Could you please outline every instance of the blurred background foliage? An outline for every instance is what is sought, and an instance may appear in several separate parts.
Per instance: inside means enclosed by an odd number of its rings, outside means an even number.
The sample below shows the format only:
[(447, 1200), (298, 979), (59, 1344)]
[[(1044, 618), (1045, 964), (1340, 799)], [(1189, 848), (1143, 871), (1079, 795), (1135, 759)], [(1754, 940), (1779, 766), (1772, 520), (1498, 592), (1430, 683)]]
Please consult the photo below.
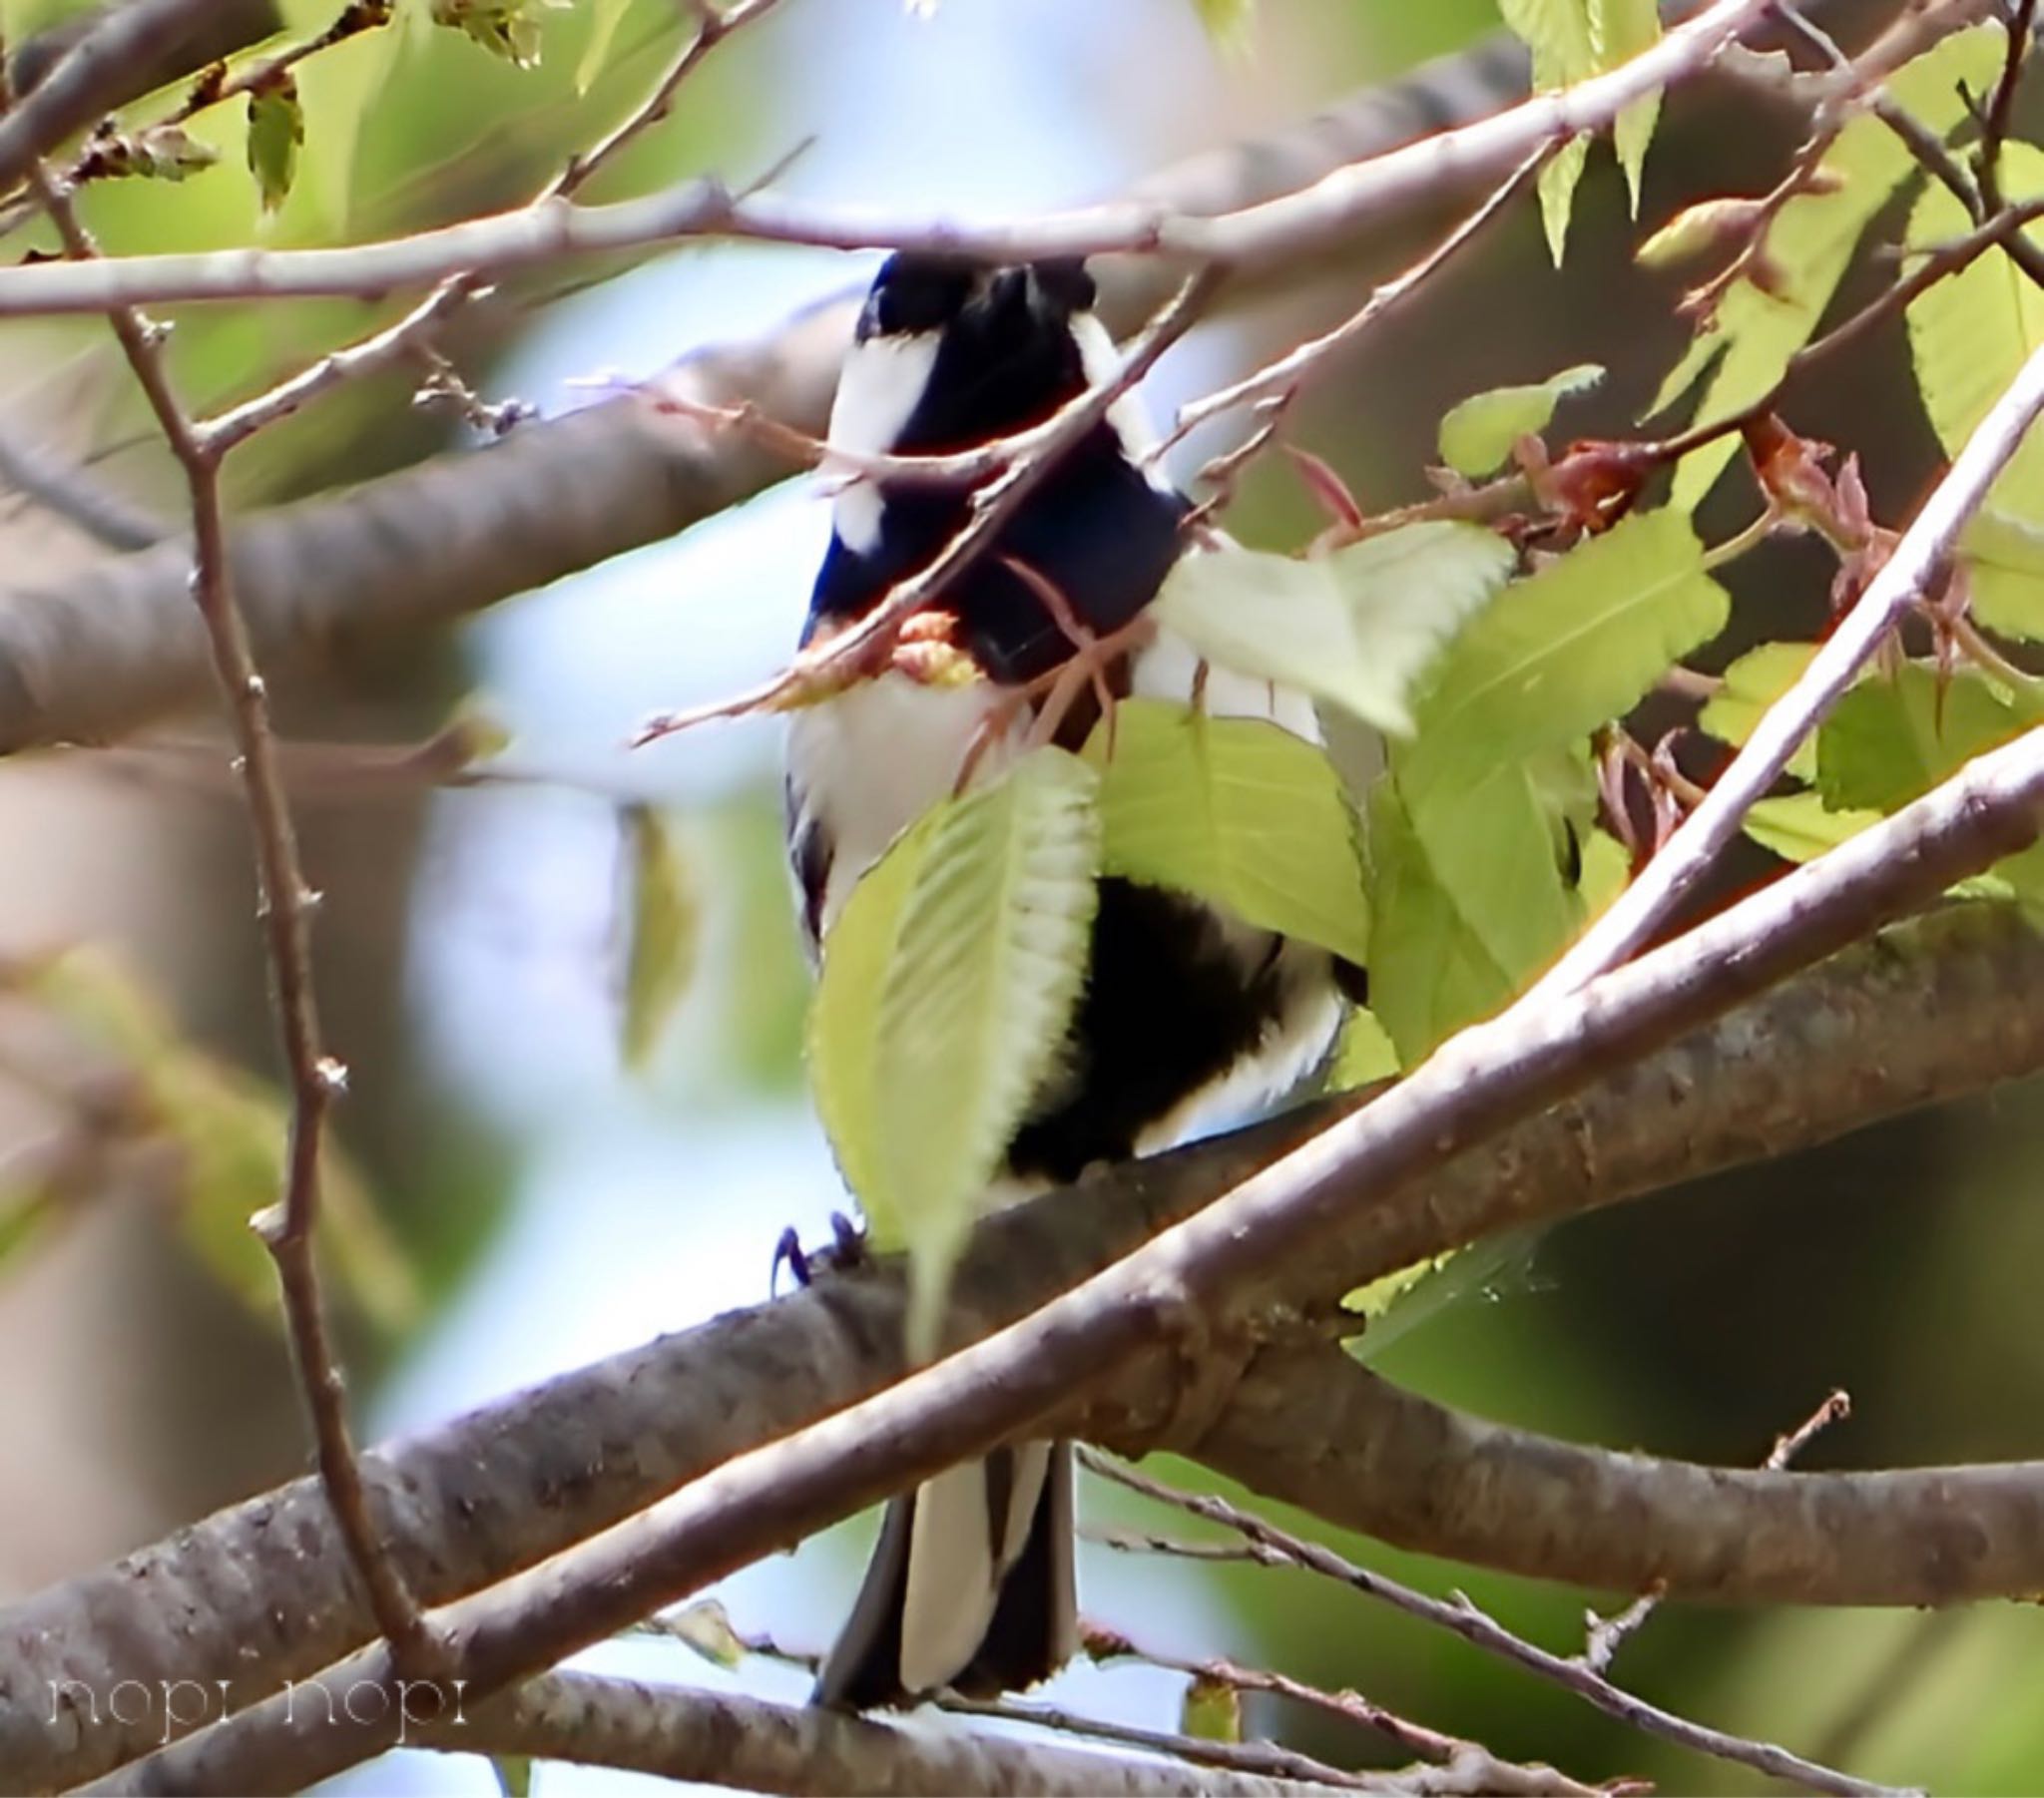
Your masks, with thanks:
[[(321, 908), (315, 954), (331, 1039), (353, 1074), (338, 1124), (345, 1185), (379, 1219), (350, 1349), (373, 1431), (415, 1422), (724, 1305), (762, 1298), (774, 1235), (842, 1202), (800, 1093), (801, 969), (781, 872), (774, 741), (763, 724), (629, 759), (614, 748), (648, 705), (708, 696), (773, 665), (799, 621), (820, 515), (795, 491), (446, 637), (345, 648), (280, 687), (279, 717), (294, 740), (421, 742), (463, 702), (510, 730), (513, 756), (568, 783), (304, 793), (298, 811)], [(260, 1152), (224, 1166), (273, 1069), (243, 822), (227, 779), (176, 776), (147, 754), (35, 756), (0, 768), (0, 1590), (26, 1591), (300, 1468), (302, 1442), (280, 1342), (209, 1272), (209, 1243), (271, 1195)], [(1387, 1350), (1384, 1371), (1448, 1403), (1566, 1435), (1708, 1460), (1754, 1463), (1835, 1384), (1856, 1404), (1805, 1464), (1867, 1466), (2037, 1454), (2044, 1346), (2029, 1309), (2044, 1232), (2035, 1096), (2019, 1089), (1564, 1227), (1522, 1267)], [(1216, 53), (1183, 0), (949, 0), (927, 21), (889, 0), (790, 0), (708, 62), (673, 113), (594, 187), (610, 199), (712, 168), (741, 184), (800, 149), (785, 180), (803, 192), (922, 210), (1053, 203), (1108, 192), (1172, 158), (1283, 123), (1496, 27), (1486, 0), (1269, 0), (1241, 47)], [(365, 31), (298, 70), (305, 142), (282, 204), (265, 213), (248, 163), (246, 103), (201, 111), (188, 128), (219, 160), (185, 180), (94, 183), (85, 212), (110, 250), (321, 243), (430, 225), (522, 200), (626, 112), (674, 52), (685, 7), (533, 6), (540, 56), (526, 68), (428, 20)], [(1622, 1655), (1619, 1675), (1665, 1703), (1892, 1781), (2011, 1793), (2044, 1786), (2043, 1623), (2021, 1606), (1958, 1615), (1720, 1613), (1670, 1605)], [(1623, 433), (1686, 342), (1674, 279), (1637, 272), (1620, 178), (1600, 155), (1581, 195), (1568, 267), (1552, 271), (1534, 208), (1521, 207), (1314, 391), (1293, 432), (1375, 509), (1421, 496), (1439, 415), (1467, 393), (1596, 360), (1612, 375), (1569, 414), (1586, 436)], [(1582, 1776), (1643, 1774), (1674, 1790), (1739, 1789), (1742, 1777), (1644, 1740), (1458, 1643), (1288, 1574), (1092, 1556), (1088, 1608), (1142, 1641), (1263, 1661)], [(824, 256), (695, 248), (525, 276), (461, 315), (439, 346), (480, 393), (559, 411), (585, 398), (566, 379), (650, 370), (710, 335), (748, 335), (867, 266)], [(170, 521), (179, 491), (98, 326), (72, 320), (0, 334), (7, 426)], [(230, 466), (238, 505), (272, 504), (443, 453), (488, 453), (447, 407), (413, 405), (417, 367), (348, 387), (242, 450)], [(1797, 391), (1795, 426), (1861, 453), (1877, 517), (1898, 522), (1938, 466), (1895, 325)], [(399, 313), (390, 300), (184, 309), (174, 370), (195, 404), (228, 404)], [(1713, 90), (1673, 107), (1647, 172), (1644, 228), (1703, 194), (1761, 192), (1782, 170), (1793, 130), (1743, 94)], [(1425, 221), (1175, 354), (1161, 381), (1169, 400), (1338, 315), (1441, 223)], [(1809, 546), (1774, 544), (1730, 570), (1735, 620), (1711, 667), (1760, 640), (1816, 632), (1830, 569)], [(730, 1594), (741, 1624), (820, 1645), (856, 1573), (857, 1526)], [(1344, 1544), (1343, 1551), (1437, 1589), (1460, 1583), (1516, 1626), (1565, 1651), (1579, 1640), (1585, 1596)], [(1230, 520), (1251, 542), (1294, 546), (1319, 522), (1295, 477), (1266, 458)], [(0, 498), (0, 560), (62, 567), (85, 547), (33, 506)], [(142, 986), (114, 1031), (101, 1000), (48, 1004), (49, 969), (118, 966)], [(1172, 1687), (1083, 1672), (1083, 1698), (1169, 1724)], [(1253, 1723), (1336, 1760), (1368, 1749), (1299, 1714), (1254, 1710)], [(73, 1165), (57, 1151), (112, 1108), (119, 1153)], [(1729, 535), (1751, 506), (1735, 476), (1700, 515), (1707, 538)], [(76, 8), (5, 0), (10, 44)], [(335, 5), (285, 0), (291, 34), (323, 30)], [(1097, 1521), (1132, 1517), (1123, 1494), (1092, 1493)], [(1835, 7), (1847, 36), (1881, 9)]]

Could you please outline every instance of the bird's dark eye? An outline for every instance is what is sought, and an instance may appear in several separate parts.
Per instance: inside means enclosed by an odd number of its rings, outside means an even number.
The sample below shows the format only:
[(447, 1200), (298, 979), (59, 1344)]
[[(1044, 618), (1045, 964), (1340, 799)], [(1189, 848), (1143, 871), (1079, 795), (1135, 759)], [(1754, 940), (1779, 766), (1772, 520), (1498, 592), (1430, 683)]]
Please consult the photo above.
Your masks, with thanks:
[(876, 275), (858, 326), (861, 341), (874, 336), (910, 335), (937, 330), (955, 318), (970, 298), (979, 266), (967, 258), (902, 251), (890, 256)]

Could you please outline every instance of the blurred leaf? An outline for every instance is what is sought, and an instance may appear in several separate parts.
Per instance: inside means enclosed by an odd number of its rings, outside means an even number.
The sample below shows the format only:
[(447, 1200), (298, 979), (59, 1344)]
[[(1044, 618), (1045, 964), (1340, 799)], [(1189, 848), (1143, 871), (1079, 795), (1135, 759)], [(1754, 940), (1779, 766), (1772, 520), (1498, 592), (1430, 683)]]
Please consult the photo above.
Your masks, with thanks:
[(1514, 554), (1503, 540), (1478, 526), (1435, 522), (1406, 527), (1313, 557), (1291, 558), (1230, 546), (1186, 557), (1174, 568), (1156, 604), (1156, 617), (1185, 636), (1199, 654), (1223, 668), (1298, 687), (1384, 730), (1402, 734), (1411, 728), (1410, 694), (1422, 672), (1456, 631), (1503, 584)]
[[(138, 1083), (133, 1124), (140, 1134), (160, 1137), (178, 1152), (177, 1214), (183, 1238), (220, 1281), (258, 1314), (273, 1319), (277, 1313), (276, 1280), (268, 1253), (249, 1225), (254, 1214), (276, 1202), (283, 1192), (288, 1110), (277, 1091), (188, 1045), (156, 1002), (114, 962), (86, 947), (64, 952), (40, 964), (25, 990), (129, 1067)], [(321, 1155), (320, 1241), (342, 1289), (377, 1326), (395, 1335), (416, 1322), (422, 1304), (413, 1271), (353, 1167), (329, 1137)]]
[(993, 784), (933, 808), (860, 881), (827, 939), (811, 1025), (810, 1052), (818, 1106), (842, 1166), (880, 1242), (906, 1244), (911, 1260), (910, 1346), (916, 1356), (932, 1348), (945, 1280), (1007, 1142), (1051, 1065), (1083, 985), (1101, 852), (1096, 773), (1062, 750), (1041, 749), (1025, 757)]
[(1239, 54), (1246, 50), (1252, 39), (1259, 0), (1193, 0), (1194, 6), (1208, 34), (1219, 49), (1231, 54)]
[(531, 1798), (534, 1768), (533, 1758), (526, 1755), (500, 1753), (489, 1756), (489, 1762), (503, 1798)]
[(1436, 779), (1468, 784), (1543, 749), (1574, 743), (1607, 721), (1626, 714), (1680, 657), (1719, 634), (1728, 613), (1727, 595), (1704, 571), (1701, 545), (1683, 515), (1667, 510), (1633, 515), (1506, 592), (1457, 638), (1434, 671), (1418, 710), (1418, 738), (1404, 754), (1401, 782), (1410, 794)]
[(1887, 813), (1921, 795), (1977, 754), (2014, 738), (2044, 718), (2044, 692), (2032, 688), (2016, 692), (1972, 669), (1958, 669), (1942, 679), (1934, 668), (1911, 661), (1889, 677), (1864, 678), (1844, 694), (1819, 730), (1816, 784), (1826, 806), (1834, 810), (1868, 809)]
[[(1771, 273), (1771, 292), (1742, 277), (1727, 291), (1649, 407), (1649, 417), (1673, 404), (1716, 364), (1694, 422), (1718, 421), (1741, 411), (1774, 388), (1794, 352), (1808, 339), (1850, 260), (1862, 230), (1917, 167), (1913, 154), (1870, 112), (1848, 121), (1822, 162), (1825, 192), (1800, 194), (1783, 206), (1766, 237), (1765, 253)], [(1984, 25), (1947, 37), (1893, 75), (1885, 85), (1890, 98), (1934, 135), (1944, 136), (1964, 118), (1965, 92), (1984, 93), (2001, 66), (2004, 38), (1999, 25)], [(1735, 432), (1691, 452), (1677, 471), (1671, 504), (1692, 511), (1709, 492), (1740, 445)]]
[[(1722, 197), (1701, 201), (1683, 209), (1641, 242), (1633, 254), (1637, 265), (1655, 270), (1672, 267), (1714, 251), (1738, 251), (1754, 230), (1764, 223), (1764, 202), (1744, 197)], [(1703, 338), (1690, 345), (1693, 353)]]
[(263, 212), (273, 214), (290, 192), (297, 170), (299, 150), (305, 139), (304, 119), (294, 78), (284, 70), (251, 93), (249, 101), (247, 152), (249, 166), (255, 178)]
[(1470, 479), (1484, 478), (1509, 459), (1520, 438), (1545, 431), (1561, 399), (1588, 390), (1603, 380), (1606, 371), (1600, 364), (1576, 364), (1538, 384), (1501, 387), (1463, 399), (1445, 414), (1439, 427), (1438, 446), (1442, 462)]
[[(1703, 705), (1697, 721), (1703, 730), (1734, 747), (1744, 745), (1764, 713), (1797, 681), (1816, 653), (1816, 645), (1787, 641), (1765, 644), (1734, 661), (1725, 671), (1721, 688)], [(1787, 767), (1790, 774), (1805, 781), (1815, 778), (1816, 748), (1813, 738), (1800, 745)]]
[(1344, 1024), (1326, 1090), (1333, 1092), (1349, 1091), (1394, 1077), (1401, 1070), (1396, 1049), (1375, 1014), (1366, 1006), (1352, 1006)]
[(1448, 1307), (1480, 1292), (1489, 1292), (1514, 1266), (1527, 1260), (1541, 1231), (1539, 1225), (1508, 1228), (1458, 1249), (1448, 1250), (1351, 1290), (1341, 1299), (1340, 1310), (1359, 1319), (1359, 1329), (1343, 1337), (1343, 1346), (1353, 1358), (1368, 1365), (1416, 1328), (1430, 1321)]
[(629, 940), (624, 987), (622, 1051), (626, 1067), (643, 1072), (689, 985), (695, 966), (700, 929), (700, 909), (689, 873), (665, 820), (651, 806), (633, 805), (624, 809), (623, 820), (628, 870)]
[(316, 190), (328, 233), (340, 233), (349, 222), (354, 174), (363, 122), (369, 110), (387, 95), (404, 42), (404, 30), (395, 22), (398, 9), (385, 7), (380, 14), (357, 5), (347, 14), (360, 22), (352, 34), (302, 62), (297, 69), (308, 130), (307, 173)]
[[(2034, 350), (2044, 342), (2044, 296), (2004, 250), (1996, 246), (1933, 284), (1908, 304), (1906, 318), (1917, 387), (1928, 418), (1947, 456), (1955, 456)], [(1994, 503), (2014, 520), (2044, 524), (2044, 438), (2032, 437), (2023, 442), (1992, 490)], [(1928, 184), (1910, 216), (1908, 238), (1918, 249), (1966, 234), (1974, 223), (1962, 204), (1939, 183)], [(2013, 140), (2004, 146), (2001, 177), (2011, 205), (2044, 195), (2044, 150)], [(2044, 228), (2032, 225), (2026, 233), (2032, 243), (2044, 247)]]
[(578, 95), (586, 94), (600, 73), (614, 41), (618, 26), (630, 8), (631, 0), (591, 0), (591, 17), (590, 34), (576, 71), (574, 86)]
[(1358, 963), (1368, 954), (1367, 911), (1354, 814), (1338, 775), (1321, 749), (1274, 723), (1258, 719), (1213, 717), (1164, 701), (1129, 699), (1117, 705), (1111, 730), (1097, 727), (1086, 747), (1086, 759), (1100, 769), (1101, 871), (1212, 900), (1260, 927), (1319, 945)]
[(1960, 544), (1970, 579), (1972, 615), (1980, 624), (2011, 637), (2029, 641), (2044, 641), (2044, 529), (1989, 507), (1976, 515), (1967, 526)]
[(704, 1599), (661, 1614), (662, 1631), (679, 1640), (706, 1660), (727, 1670), (735, 1670), (746, 1659), (747, 1650), (737, 1633), (724, 1605), (716, 1599)]
[(543, 8), (558, 9), (562, 0), (431, 0), (430, 17), (435, 24), (462, 32), (481, 47), (518, 68), (532, 68), (540, 62), (542, 38), (538, 14)]
[(1241, 1692), (1235, 1686), (1201, 1675), (1195, 1677), (1188, 1686), (1182, 1699), (1180, 1725), (1183, 1734), (1194, 1738), (1229, 1743), (1240, 1743), (1243, 1739), (1243, 1709)]

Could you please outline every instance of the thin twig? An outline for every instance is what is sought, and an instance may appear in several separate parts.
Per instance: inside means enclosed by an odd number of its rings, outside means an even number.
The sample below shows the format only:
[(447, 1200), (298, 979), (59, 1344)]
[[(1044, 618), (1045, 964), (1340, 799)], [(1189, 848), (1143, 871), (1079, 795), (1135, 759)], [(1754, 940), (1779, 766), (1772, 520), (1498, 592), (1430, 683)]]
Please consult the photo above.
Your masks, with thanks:
[(1960, 533), (2044, 406), (2044, 350), (2035, 351), (1974, 432), (1877, 574), (1790, 689), (1771, 706), (1705, 798), (1631, 885), (1521, 1001), (1528, 1010), (1571, 990), (1637, 950), (1670, 915), (1741, 827), (1748, 809), (1774, 785), (1802, 741), (1834, 704), (1904, 612), (1924, 594)]
[[(1588, 1611), (1586, 1641), (1578, 1661), (1599, 1675), (1608, 1672), (1619, 1649), (1650, 1619), (1665, 1597), (1665, 1586), (1658, 1585), (1645, 1592), (1624, 1609), (1608, 1616)], [(1834, 1389), (1800, 1425), (1790, 1432), (1779, 1437), (1761, 1466), (1768, 1471), (1785, 1471), (1815, 1436), (1850, 1414), (1850, 1398), (1842, 1389)]]
[[(291, 413), (337, 385), (382, 370), (416, 353), (432, 334), (486, 286), (486, 274), (481, 268), (462, 265), (442, 277), (431, 293), (391, 325), (340, 350), (333, 351), (269, 389), (208, 419), (199, 426), (202, 441), (217, 454)], [(696, 7), (697, 30), (642, 103), (596, 146), (572, 158), (529, 202), (524, 212), (536, 216), (565, 205), (607, 164), (642, 133), (669, 116), (678, 89), (709, 54), (731, 34), (771, 10), (779, 0), (742, 0), (723, 13), (708, 4)]]
[(1093, 1471), (1147, 1497), (1234, 1531), (1262, 1552), (1266, 1565), (1296, 1568), (1337, 1581), (1420, 1620), (1434, 1624), (1569, 1691), (1621, 1721), (1693, 1751), (1740, 1764), (1806, 1789), (1845, 1794), (1886, 1794), (1893, 1790), (1807, 1760), (1774, 1744), (1733, 1735), (1669, 1712), (1615, 1685), (1581, 1661), (1554, 1654), (1508, 1630), (1460, 1593), (1445, 1601), (1428, 1596), (1278, 1528), (1218, 1498), (1188, 1493), (1154, 1480), (1122, 1464), (1082, 1448), (1082, 1462)]
[(1158, 1730), (1083, 1715), (1060, 1707), (1005, 1699), (980, 1700), (947, 1693), (933, 1700), (938, 1708), (954, 1714), (1002, 1720), (1139, 1748), (1197, 1766), (1210, 1766), (1242, 1774), (1296, 1781), (1337, 1789), (1384, 1792), (1401, 1790), (1389, 1777), (1344, 1771), (1300, 1753), (1266, 1742), (1230, 1742)]
[[(293, 1097), (281, 1200), (253, 1220), (276, 1264), (287, 1325), (323, 1482), (337, 1526), (397, 1664), (424, 1669), (436, 1665), (436, 1652), (417, 1604), (375, 1527), (347, 1423), (344, 1386), (332, 1349), (314, 1256), (323, 1127), (328, 1108), (345, 1086), (345, 1069), (323, 1049), (310, 966), (309, 917), (317, 898), (305, 883), (270, 726), (266, 686), (256, 665), (233, 588), (217, 456), (202, 442), (172, 387), (161, 351), (163, 329), (129, 307), (110, 310), (109, 323), (188, 483), (194, 535), (192, 586), (233, 727), (255, 843), (260, 915), (268, 953), (277, 1025)], [(73, 258), (90, 259), (99, 253), (65, 190), (32, 158), (27, 178)]]

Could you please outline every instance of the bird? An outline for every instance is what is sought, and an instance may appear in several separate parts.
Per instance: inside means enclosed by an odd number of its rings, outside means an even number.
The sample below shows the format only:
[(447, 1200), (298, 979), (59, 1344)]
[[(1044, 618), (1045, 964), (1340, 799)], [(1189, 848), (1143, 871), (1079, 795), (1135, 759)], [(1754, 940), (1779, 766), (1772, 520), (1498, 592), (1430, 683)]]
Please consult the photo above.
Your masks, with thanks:
[[(1155, 438), (1134, 394), (1123, 394), (1024, 495), (986, 545), (911, 620), (907, 631), (969, 661), (979, 679), (921, 678), (909, 657), (792, 715), (787, 742), (784, 819), (802, 929), (812, 957), (828, 958), (830, 930), (857, 880), (917, 818), (960, 786), (993, 780), (1030, 744), (1032, 721), (1051, 724), (1050, 740), (1076, 749), (1108, 705), (1127, 695), (1201, 703), (1210, 714), (1261, 717), (1317, 743), (1318, 721), (1306, 695), (1213, 667), (1162, 626), (1134, 630), (1188, 544), (1189, 501), (1154, 465)], [(1074, 1180), (1088, 1167), (1169, 1146), (1212, 1118), (1274, 1103), (1325, 1062), (1362, 971), (1189, 895), (1109, 876), (1100, 880), (1087, 980), (1052, 1068), (1005, 1147), (997, 1184), (1003, 1201)], [(830, 414), (826, 451), (838, 458), (830, 540), (814, 583), (801, 644), (814, 649), (869, 615), (899, 583), (927, 567), (968, 523), (969, 493), (874, 466), (876, 457), (964, 452), (1041, 422), (1118, 366), (1090, 272), (1078, 258), (998, 263), (958, 254), (902, 251), (882, 263), (864, 300)], [(1034, 1442), (1005, 1447), (892, 1499), (849, 1618), (821, 1666), (813, 1701), (850, 1710), (909, 1706), (945, 1688), (976, 1697), (1028, 1688), (1077, 1652), (1071, 1445)], [(1032, 714), (1047, 681), (1096, 641), (1127, 641), (1059, 718)]]

